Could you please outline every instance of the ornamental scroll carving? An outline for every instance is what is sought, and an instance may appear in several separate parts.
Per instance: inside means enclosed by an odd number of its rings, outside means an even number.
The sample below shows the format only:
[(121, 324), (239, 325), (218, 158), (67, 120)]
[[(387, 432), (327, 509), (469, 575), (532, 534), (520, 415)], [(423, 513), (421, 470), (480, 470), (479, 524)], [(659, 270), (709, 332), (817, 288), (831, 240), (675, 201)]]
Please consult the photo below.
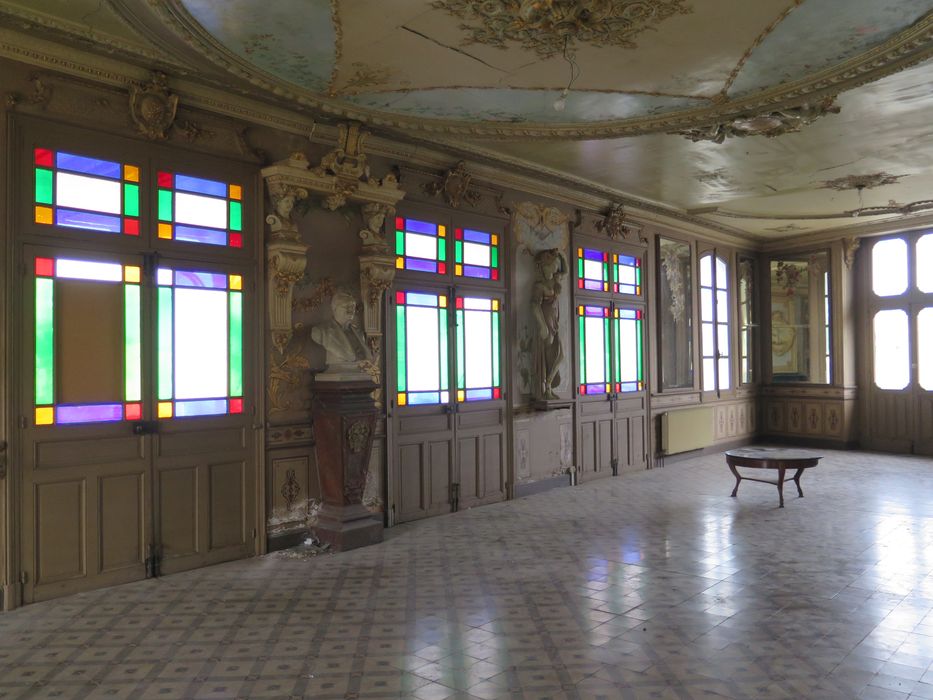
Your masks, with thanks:
[(860, 246), (861, 238), (853, 237), (842, 238), (843, 258), (847, 269), (851, 269), (855, 261), (856, 254)]
[(166, 74), (154, 72), (149, 82), (142, 84), (132, 84), (129, 89), (130, 93), (129, 105), (130, 113), (139, 133), (151, 140), (165, 140), (175, 120), (178, 103), (178, 96), (173, 94), (168, 87)]
[(774, 137), (798, 131), (827, 114), (837, 114), (842, 110), (835, 102), (835, 95), (821, 99), (803, 103), (798, 106), (754, 114), (744, 114), (731, 119), (704, 127), (694, 128), (676, 132), (695, 142), (704, 141), (711, 141), (715, 143), (723, 143), (727, 138), (753, 136), (761, 136)]
[(684, 268), (689, 262), (689, 248), (685, 256), (680, 246), (661, 247), (661, 267), (665, 275), (671, 295), (671, 316), (677, 322), (683, 321), (685, 312), (686, 294), (683, 272)]
[(673, 15), (691, 13), (692, 9), (686, 0), (434, 0), (432, 7), (449, 13), (461, 19), (479, 22), (478, 26), (464, 23), (459, 27), (468, 34), (463, 44), (483, 44), (505, 49), (509, 43), (517, 43), (525, 49), (533, 50), (542, 58), (552, 57), (572, 48), (578, 43), (601, 47), (636, 48), (635, 38)]
[(471, 187), (472, 175), (466, 168), (465, 162), (461, 160), (455, 166), (444, 173), (438, 182), (424, 184), (422, 188), (425, 193), (432, 197), (442, 194), (447, 204), (454, 208), (459, 208), (462, 201), (474, 208), (478, 203), (481, 197), (481, 193)]

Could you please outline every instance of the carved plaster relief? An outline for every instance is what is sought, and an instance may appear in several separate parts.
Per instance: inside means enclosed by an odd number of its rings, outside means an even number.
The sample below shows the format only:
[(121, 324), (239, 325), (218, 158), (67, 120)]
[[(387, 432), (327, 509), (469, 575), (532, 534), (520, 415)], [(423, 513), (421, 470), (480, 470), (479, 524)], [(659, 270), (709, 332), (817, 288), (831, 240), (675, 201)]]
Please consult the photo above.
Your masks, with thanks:
[(797, 106), (752, 114), (745, 114), (705, 127), (692, 128), (676, 132), (695, 142), (704, 141), (711, 141), (715, 143), (723, 143), (727, 138), (753, 136), (761, 136), (774, 137), (798, 131), (803, 127), (828, 114), (838, 114), (842, 109), (835, 104), (835, 95), (811, 102), (805, 102)]
[(452, 168), (442, 175), (439, 182), (427, 183), (422, 186), (423, 191), (430, 196), (435, 196), (442, 194), (447, 204), (454, 208), (459, 208), (462, 201), (472, 207), (476, 206), (481, 197), (481, 193), (471, 187), (472, 177), (466, 167), (465, 162), (461, 160)]
[(131, 84), (129, 89), (130, 93), (129, 104), (130, 113), (139, 133), (151, 140), (165, 140), (175, 120), (179, 98), (169, 90), (166, 75), (156, 71), (148, 83), (142, 84)]

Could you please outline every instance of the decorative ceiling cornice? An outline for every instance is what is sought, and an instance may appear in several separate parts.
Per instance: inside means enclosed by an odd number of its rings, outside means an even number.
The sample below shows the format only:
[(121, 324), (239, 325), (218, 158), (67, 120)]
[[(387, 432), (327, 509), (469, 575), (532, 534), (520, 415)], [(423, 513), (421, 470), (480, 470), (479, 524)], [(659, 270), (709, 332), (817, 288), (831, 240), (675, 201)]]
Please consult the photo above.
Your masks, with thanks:
[(792, 109), (808, 101), (816, 102), (897, 72), (933, 57), (933, 11), (913, 25), (875, 47), (837, 65), (802, 79), (781, 84), (741, 98), (666, 114), (590, 124), (556, 124), (469, 122), (403, 115), (364, 108), (306, 90), (268, 73), (244, 60), (222, 45), (194, 19), (179, 0), (150, 1), (150, 8), (187, 43), (218, 65), (263, 91), (270, 92), (304, 107), (341, 119), (355, 120), (375, 126), (466, 137), (503, 138), (553, 137), (567, 139), (588, 139), (638, 135), (661, 132), (675, 132), (722, 123), (747, 115)]
[(827, 189), (833, 189), (838, 191), (871, 189), (882, 186), (894, 184), (908, 175), (894, 175), (884, 172), (859, 175), (850, 175), (830, 180), (822, 181), (821, 188)]

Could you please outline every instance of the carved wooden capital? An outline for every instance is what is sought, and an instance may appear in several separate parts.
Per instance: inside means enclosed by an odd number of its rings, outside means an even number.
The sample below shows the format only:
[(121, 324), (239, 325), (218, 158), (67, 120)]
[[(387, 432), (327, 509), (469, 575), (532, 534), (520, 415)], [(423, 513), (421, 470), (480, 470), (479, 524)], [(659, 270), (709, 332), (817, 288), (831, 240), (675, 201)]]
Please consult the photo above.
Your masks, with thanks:
[(364, 204), (361, 208), (365, 228), (359, 231), (359, 235), (362, 240), (364, 252), (368, 254), (386, 254), (390, 251), (384, 229), (385, 217), (394, 215), (395, 207), (383, 203), (369, 202)]
[(307, 246), (301, 243), (278, 240), (270, 242), (267, 247), (269, 320), (273, 344), (280, 353), (284, 351), (285, 346), (291, 338), (293, 332), (292, 317), (292, 296), (295, 283), (303, 276), (307, 263)]
[(360, 256), (360, 274), (362, 298), (364, 311), (364, 331), (367, 336), (382, 335), (382, 322), (381, 313), (383, 294), (391, 287), (396, 273), (395, 260), (394, 256), (387, 254), (365, 254)]

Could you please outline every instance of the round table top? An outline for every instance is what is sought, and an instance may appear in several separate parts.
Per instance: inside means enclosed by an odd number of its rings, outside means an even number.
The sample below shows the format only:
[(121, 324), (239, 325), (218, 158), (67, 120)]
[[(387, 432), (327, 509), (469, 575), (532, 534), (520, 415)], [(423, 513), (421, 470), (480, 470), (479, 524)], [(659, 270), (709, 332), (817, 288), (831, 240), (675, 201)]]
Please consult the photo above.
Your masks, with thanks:
[(753, 460), (786, 461), (809, 460), (817, 460), (821, 459), (823, 455), (808, 450), (797, 448), (763, 447), (744, 447), (727, 450), (724, 454), (728, 457), (734, 457)]

